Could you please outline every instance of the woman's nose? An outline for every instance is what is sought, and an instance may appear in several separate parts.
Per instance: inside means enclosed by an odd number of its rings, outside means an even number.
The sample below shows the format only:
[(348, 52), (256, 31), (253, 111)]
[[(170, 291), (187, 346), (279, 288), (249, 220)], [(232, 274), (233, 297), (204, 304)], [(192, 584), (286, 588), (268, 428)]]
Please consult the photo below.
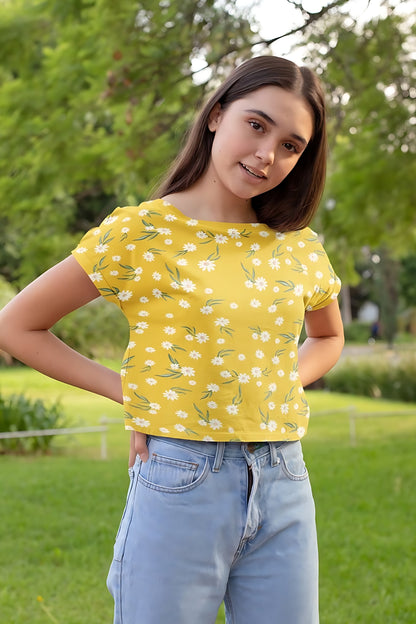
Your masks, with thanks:
[(256, 157), (263, 163), (267, 165), (273, 165), (275, 158), (275, 145), (261, 144), (263, 145), (259, 146), (256, 152)]

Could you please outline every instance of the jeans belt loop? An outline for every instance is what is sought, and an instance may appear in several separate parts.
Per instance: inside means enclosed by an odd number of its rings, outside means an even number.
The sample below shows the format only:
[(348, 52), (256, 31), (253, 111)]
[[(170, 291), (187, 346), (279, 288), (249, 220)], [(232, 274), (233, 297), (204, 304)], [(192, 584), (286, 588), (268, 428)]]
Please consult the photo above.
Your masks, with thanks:
[(278, 455), (277, 448), (277, 444), (274, 442), (269, 442), (271, 465), (272, 467), (276, 467), (280, 462), (280, 459)]
[(222, 464), (224, 455), (225, 447), (225, 443), (223, 442), (218, 442), (217, 444), (213, 467), (211, 472), (219, 472), (220, 469)]

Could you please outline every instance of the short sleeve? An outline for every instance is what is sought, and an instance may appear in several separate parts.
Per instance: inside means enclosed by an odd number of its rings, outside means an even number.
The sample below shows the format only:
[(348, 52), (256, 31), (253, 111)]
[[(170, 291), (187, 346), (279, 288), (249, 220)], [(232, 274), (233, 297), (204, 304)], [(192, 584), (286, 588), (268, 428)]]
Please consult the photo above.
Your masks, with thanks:
[(308, 271), (312, 280), (312, 289), (306, 294), (305, 301), (305, 310), (310, 311), (322, 308), (328, 305), (337, 298), (341, 288), (341, 281), (336, 274), (324, 249), (316, 234), (312, 233), (314, 237), (309, 240), (309, 246), (307, 256), (307, 261)]
[(135, 246), (131, 241), (131, 223), (133, 216), (129, 207), (115, 209), (113, 213), (106, 217), (99, 226), (91, 229), (86, 233), (72, 252), (73, 256), (81, 266), (102, 295), (120, 307), (122, 307), (122, 302), (128, 299), (129, 291), (120, 288), (120, 281), (118, 277), (118, 268), (122, 265), (128, 266), (130, 253)]

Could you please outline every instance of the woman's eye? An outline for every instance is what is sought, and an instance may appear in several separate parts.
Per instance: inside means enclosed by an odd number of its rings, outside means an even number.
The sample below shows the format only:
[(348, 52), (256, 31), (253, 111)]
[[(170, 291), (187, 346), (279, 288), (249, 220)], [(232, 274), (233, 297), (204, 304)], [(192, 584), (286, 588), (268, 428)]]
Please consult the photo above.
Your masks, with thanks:
[(251, 121), (249, 122), (251, 126), (254, 130), (262, 130), (263, 128), (261, 124), (259, 122), (255, 121)]
[(290, 143), (283, 143), (283, 146), (289, 151), (296, 153), (298, 153), (298, 150), (296, 146)]

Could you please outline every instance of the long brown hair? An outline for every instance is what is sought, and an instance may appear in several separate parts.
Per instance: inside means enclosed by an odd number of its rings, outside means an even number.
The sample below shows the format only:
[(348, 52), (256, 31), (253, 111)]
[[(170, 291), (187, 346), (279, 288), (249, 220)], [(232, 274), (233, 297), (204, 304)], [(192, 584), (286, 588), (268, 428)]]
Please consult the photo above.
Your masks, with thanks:
[(310, 223), (319, 205), (325, 182), (327, 150), (325, 105), (323, 90), (317, 77), (310, 69), (298, 66), (289, 60), (272, 56), (262, 56), (250, 59), (237, 67), (211, 97), (200, 112), (189, 132), (185, 144), (156, 193), (157, 197), (186, 190), (200, 178), (208, 167), (214, 135), (208, 128), (208, 120), (213, 107), (219, 102), (223, 110), (233, 102), (262, 87), (271, 85), (280, 87), (303, 97), (312, 109), (314, 120), (314, 128), (312, 138), (294, 168), (278, 186), (252, 199), (252, 205), (256, 212), (259, 221), (268, 225), (272, 228), (281, 231), (301, 229)]

